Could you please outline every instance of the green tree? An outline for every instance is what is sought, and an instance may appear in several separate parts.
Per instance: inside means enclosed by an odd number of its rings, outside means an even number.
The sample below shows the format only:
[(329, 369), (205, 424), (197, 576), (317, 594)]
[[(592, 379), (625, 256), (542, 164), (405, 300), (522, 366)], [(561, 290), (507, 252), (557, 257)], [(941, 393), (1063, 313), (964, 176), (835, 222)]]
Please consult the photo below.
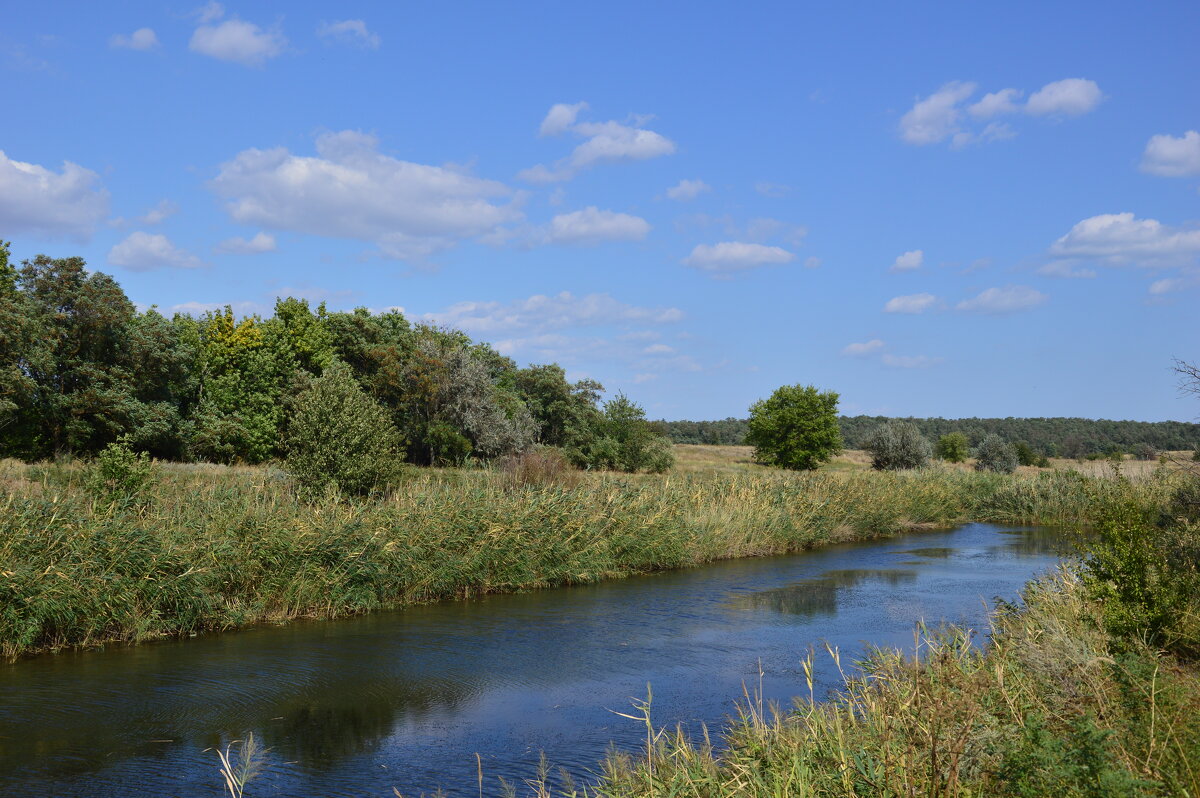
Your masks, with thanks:
[(1033, 466), (1037, 464), (1039, 460), (1039, 456), (1032, 448), (1029, 444), (1024, 441), (1018, 441), (1012, 446), (1016, 453), (1019, 465), (1024, 466)]
[(879, 470), (902, 470), (920, 468), (926, 465), (931, 454), (931, 447), (927, 439), (922, 436), (919, 429), (913, 423), (893, 421), (880, 426), (868, 440), (866, 448), (872, 455), (872, 468)]
[(965, 462), (969, 455), (969, 441), (965, 434), (958, 432), (951, 432), (940, 437), (936, 447), (936, 454), (938, 458), (950, 463), (960, 463)]
[(665, 472), (674, 464), (674, 458), (670, 442), (665, 436), (658, 434), (647, 420), (643, 408), (620, 393), (605, 404), (603, 415), (603, 436), (606, 442), (597, 448), (611, 458), (608, 467), (632, 473), (644, 470), (655, 473)]
[(797, 470), (810, 470), (827, 461), (842, 450), (842, 439), (838, 422), (837, 407), (839, 396), (836, 392), (820, 392), (813, 386), (797, 385), (779, 387), (769, 398), (755, 402), (751, 407), (746, 442), (755, 448), (755, 456), (758, 461), (770, 465)]
[(310, 380), (308, 385), (292, 403), (284, 439), (287, 467), (305, 492), (318, 496), (331, 486), (346, 494), (365, 495), (394, 481), (403, 458), (402, 442), (385, 409), (362, 391), (349, 367), (337, 361), (326, 364), (322, 376)]
[(1018, 457), (1014, 448), (997, 435), (993, 434), (985, 437), (978, 448), (976, 455), (977, 462), (974, 468), (978, 471), (991, 471), (1001, 473), (1012, 473), (1018, 465)]

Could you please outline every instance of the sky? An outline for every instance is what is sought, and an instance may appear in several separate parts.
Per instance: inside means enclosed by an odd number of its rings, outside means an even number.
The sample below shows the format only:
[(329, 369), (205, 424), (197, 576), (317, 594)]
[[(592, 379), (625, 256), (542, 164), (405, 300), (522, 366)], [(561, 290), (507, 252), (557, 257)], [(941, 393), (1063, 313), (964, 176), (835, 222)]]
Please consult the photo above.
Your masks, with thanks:
[(0, 234), (17, 258), (83, 256), (91, 268), (114, 276), (139, 307), (197, 314), (229, 304), (240, 314), (270, 315), (276, 297), (299, 296), (334, 310), (402, 308), (410, 320), (458, 327), (524, 364), (554, 362), (632, 397), (655, 419), (738, 418), (779, 385), (800, 383), (840, 393), (842, 413), (910, 416), (1073, 416), (1145, 420), (1196, 420), (1200, 406), (1178, 391), (1172, 360), (1200, 361), (1200, 5), (1194, 2), (950, 4), (646, 3), (199, 3), (157, 1), (8, 4), (0, 17)]

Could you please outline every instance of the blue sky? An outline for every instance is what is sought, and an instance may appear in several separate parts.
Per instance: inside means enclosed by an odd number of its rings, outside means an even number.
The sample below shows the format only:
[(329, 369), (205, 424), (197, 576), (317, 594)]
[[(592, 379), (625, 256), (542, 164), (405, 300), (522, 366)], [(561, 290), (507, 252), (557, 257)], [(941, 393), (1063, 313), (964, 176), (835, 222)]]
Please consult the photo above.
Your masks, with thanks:
[(1176, 392), (1171, 358), (1200, 359), (1200, 8), (1199, 4), (950, 4), (476, 3), (175, 3), (161, 2), (23, 4), (6, 9), (0, 31), (0, 233), (18, 257), (76, 255), (117, 278), (136, 303), (192, 312), (231, 303), (239, 312), (269, 314), (276, 295), (300, 295), (335, 309), (402, 307), (409, 318), (458, 326), (523, 363), (556, 361), (642, 403), (653, 418), (736, 417), (780, 384), (805, 383), (841, 392), (843, 412), (928, 416), (1053, 416), (1193, 420), (1200, 408)]

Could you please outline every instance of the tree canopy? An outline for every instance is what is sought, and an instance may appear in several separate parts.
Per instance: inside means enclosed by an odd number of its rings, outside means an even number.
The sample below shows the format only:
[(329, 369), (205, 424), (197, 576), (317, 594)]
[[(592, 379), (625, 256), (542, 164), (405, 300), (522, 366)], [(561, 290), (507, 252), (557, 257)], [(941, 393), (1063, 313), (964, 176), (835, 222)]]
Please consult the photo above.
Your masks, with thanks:
[(839, 395), (834, 392), (821, 392), (813, 386), (797, 385), (779, 387), (769, 398), (757, 401), (751, 406), (746, 442), (755, 447), (755, 458), (762, 463), (795, 470), (810, 470), (829, 460), (842, 450), (842, 439), (838, 425), (837, 406)]

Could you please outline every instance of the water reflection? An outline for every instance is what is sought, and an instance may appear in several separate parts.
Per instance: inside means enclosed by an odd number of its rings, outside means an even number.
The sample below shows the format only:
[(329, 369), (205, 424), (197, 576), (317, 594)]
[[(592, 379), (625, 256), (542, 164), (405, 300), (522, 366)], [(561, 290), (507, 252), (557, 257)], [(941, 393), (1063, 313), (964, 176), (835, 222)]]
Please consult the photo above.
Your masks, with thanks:
[(736, 597), (733, 603), (737, 606), (757, 610), (769, 610), (781, 613), (804, 616), (832, 615), (838, 612), (837, 596), (840, 590), (856, 587), (871, 579), (892, 586), (915, 582), (917, 578), (916, 570), (886, 569), (840, 569), (825, 572), (821, 577), (807, 580), (783, 587), (751, 593)]
[(927, 547), (923, 548), (906, 549), (903, 553), (915, 555), (919, 557), (934, 558), (944, 559), (949, 557), (957, 550), (951, 547)]

